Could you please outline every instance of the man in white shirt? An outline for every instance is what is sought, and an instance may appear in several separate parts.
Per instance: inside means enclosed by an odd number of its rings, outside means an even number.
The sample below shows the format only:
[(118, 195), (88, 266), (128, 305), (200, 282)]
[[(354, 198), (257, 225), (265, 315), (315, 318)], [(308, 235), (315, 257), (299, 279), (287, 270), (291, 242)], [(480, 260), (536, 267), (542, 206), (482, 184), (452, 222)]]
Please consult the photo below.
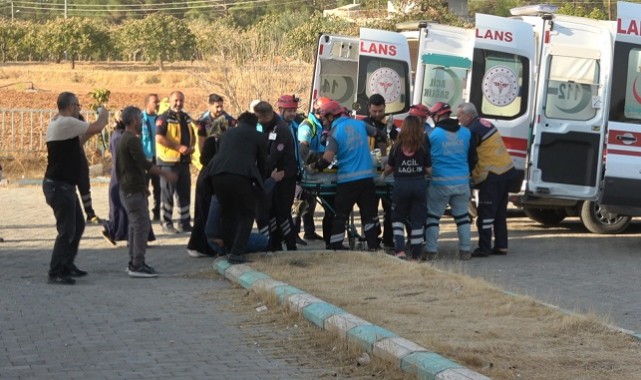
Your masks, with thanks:
[(74, 263), (78, 250), (79, 243), (85, 228), (85, 221), (80, 202), (76, 193), (76, 189), (81, 169), (81, 151), (83, 143), (92, 136), (100, 133), (107, 123), (108, 119), (108, 111), (100, 107), (97, 120), (92, 124), (78, 119), (81, 108), (77, 96), (69, 92), (63, 92), (58, 96), (57, 105), (59, 113), (52, 120), (46, 132), (46, 142), (48, 154), (48, 161), (43, 184), (43, 190), (47, 204), (53, 209), (58, 233), (53, 249), (49, 272), (49, 283), (72, 285), (76, 282), (72, 277), (79, 277), (84, 276), (88, 273), (77, 268)]

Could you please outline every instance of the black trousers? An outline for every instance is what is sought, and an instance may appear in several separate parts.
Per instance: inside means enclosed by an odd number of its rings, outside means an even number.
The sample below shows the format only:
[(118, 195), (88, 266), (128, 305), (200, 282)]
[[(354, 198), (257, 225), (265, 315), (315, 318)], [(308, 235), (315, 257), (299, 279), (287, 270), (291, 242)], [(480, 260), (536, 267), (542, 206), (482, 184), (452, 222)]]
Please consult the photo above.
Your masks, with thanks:
[(271, 236), (271, 247), (273, 251), (282, 250), (281, 241), (285, 239), (286, 245), (288, 250), (296, 250), (296, 234), (293, 221), (291, 214), (291, 210), (295, 196), (296, 184), (296, 177), (291, 178), (284, 178), (275, 185), (273, 196), (272, 215), (275, 219), (277, 228), (273, 232)]
[(178, 201), (180, 224), (185, 226), (190, 224), (191, 176), (188, 163), (179, 163), (179, 164), (168, 166), (160, 166), (161, 170), (170, 171), (174, 172), (178, 174), (178, 180), (175, 184), (168, 181), (163, 177), (160, 178), (161, 190), (161, 200), (162, 208), (161, 223), (165, 226), (169, 226), (173, 225), (172, 219), (174, 204), (174, 196), (176, 196)]
[[(507, 250), (508, 246), (507, 211), (510, 180), (494, 180), (492, 181), (485, 181), (477, 186), (479, 199), (477, 211), (478, 215), (476, 222), (479, 238), (478, 246), (481, 251), (488, 253), (493, 249), (502, 250)], [(494, 244), (492, 247), (492, 235), (494, 235)]]
[(253, 188), (252, 182), (250, 178), (232, 174), (221, 174), (213, 177), (212, 182), (215, 193), (220, 203), (221, 208), (222, 230), (222, 236), (226, 246), (232, 245), (229, 253), (239, 255), (245, 253), (247, 244), (254, 222), (256, 206), (256, 198)]
[(364, 233), (369, 249), (376, 249), (381, 248), (378, 239), (377, 223), (378, 225), (377, 200), (373, 178), (368, 178), (340, 184), (337, 185), (335, 204), (336, 214), (332, 229), (330, 241), (330, 249), (338, 249), (342, 248), (343, 244), (346, 224), (349, 216), (352, 211), (355, 204), (360, 208), (361, 221)]

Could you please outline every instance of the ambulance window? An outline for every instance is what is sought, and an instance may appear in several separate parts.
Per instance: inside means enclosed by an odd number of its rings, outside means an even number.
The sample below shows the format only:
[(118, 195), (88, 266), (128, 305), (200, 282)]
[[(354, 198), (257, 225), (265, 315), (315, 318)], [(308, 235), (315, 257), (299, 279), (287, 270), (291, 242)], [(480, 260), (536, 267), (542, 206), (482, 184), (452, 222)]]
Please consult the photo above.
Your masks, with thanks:
[(467, 69), (452, 67), (444, 67), (439, 65), (425, 64), (425, 72), (423, 80), (423, 87), (421, 103), (430, 106), (438, 102), (447, 102), (454, 110), (460, 104), (464, 102), (463, 94), (463, 90), (466, 86), (468, 71)]
[(328, 97), (341, 103), (342, 105), (351, 109), (352, 107), (356, 92), (356, 80), (358, 72), (358, 61), (320, 60), (321, 65), (319, 79), (320, 83), (318, 97)]
[(479, 109), (480, 116), (501, 119), (513, 119), (522, 115), (526, 112), (529, 83), (529, 62), (526, 57), (500, 52), (476, 49), (474, 55), (471, 100)]
[(409, 82), (411, 73), (406, 62), (361, 55), (359, 63), (359, 74), (357, 100), (361, 108), (356, 114), (363, 115), (367, 115), (367, 101), (370, 96), (377, 93), (383, 96), (386, 101), (386, 113), (391, 114), (401, 113), (408, 110), (410, 105), (410, 87)]
[(545, 103), (545, 117), (566, 120), (579, 120), (583, 121), (591, 119), (596, 115), (596, 108), (592, 108), (592, 98), (598, 94), (599, 65), (597, 60), (584, 58), (557, 56), (550, 56), (550, 67), (547, 84)]
[(615, 53), (614, 58), (615, 70), (613, 70), (612, 87), (610, 107), (609, 120), (623, 122), (631, 122), (637, 124), (641, 123), (641, 47), (632, 44), (617, 42), (615, 45)]

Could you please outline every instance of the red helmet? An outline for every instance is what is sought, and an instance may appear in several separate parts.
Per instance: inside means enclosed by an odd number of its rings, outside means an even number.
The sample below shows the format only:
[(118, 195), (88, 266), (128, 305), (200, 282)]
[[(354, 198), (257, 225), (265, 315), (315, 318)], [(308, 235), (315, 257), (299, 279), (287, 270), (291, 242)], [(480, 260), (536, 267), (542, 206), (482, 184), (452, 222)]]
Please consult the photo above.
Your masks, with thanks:
[(345, 108), (338, 102), (333, 100), (327, 102), (321, 106), (319, 110), (321, 116), (331, 115), (335, 115), (334, 116), (343, 114), (345, 112)]
[(285, 109), (297, 109), (300, 99), (296, 97), (294, 96), (296, 95), (282, 95), (278, 100), (278, 108)]
[(433, 105), (429, 111), (431, 115), (435, 115), (440, 116), (445, 114), (452, 113), (452, 111), (451, 107), (448, 103), (442, 102), (438, 102)]
[(327, 97), (320, 97), (315, 100), (313, 109), (319, 109), (325, 104), (333, 100)]
[(409, 115), (418, 116), (416, 117), (422, 118), (426, 118), (429, 114), (429, 108), (422, 104), (411, 105), (409, 112)]

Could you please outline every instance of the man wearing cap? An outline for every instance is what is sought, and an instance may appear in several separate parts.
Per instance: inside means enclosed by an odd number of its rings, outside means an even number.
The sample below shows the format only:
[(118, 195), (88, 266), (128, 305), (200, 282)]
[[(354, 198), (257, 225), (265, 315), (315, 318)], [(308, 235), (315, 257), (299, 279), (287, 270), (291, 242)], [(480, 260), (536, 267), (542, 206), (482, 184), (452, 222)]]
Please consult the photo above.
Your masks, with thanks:
[(477, 161), (475, 145), (473, 143), (472, 134), (469, 129), (460, 127), (457, 120), (450, 118), (452, 111), (448, 103), (438, 102), (429, 110), (436, 125), (427, 140), (432, 163), (432, 176), (428, 191), (428, 214), (426, 222), (426, 249), (429, 259), (434, 259), (438, 253), (439, 221), (449, 203), (452, 214), (457, 226), (459, 259), (468, 261), (471, 257), (471, 237), (470, 218), (468, 212), (468, 204), (470, 197), (470, 173)]
[[(507, 215), (508, 193), (509, 185), (517, 174), (510, 156), (496, 127), (488, 121), (479, 118), (476, 108), (472, 103), (462, 103), (457, 110), (457, 116), (460, 123), (471, 131), (474, 137), (474, 144), (478, 153), (478, 161), (472, 173), (472, 183), (478, 190), (478, 217), (476, 222), (479, 238), (479, 244), (472, 254), (473, 257), (485, 257), (491, 254), (503, 255), (507, 254), (508, 246)], [(492, 235), (494, 231), (494, 246), (492, 246)]]
[(270, 251), (282, 251), (282, 240), (285, 240), (287, 250), (296, 250), (296, 237), (291, 212), (291, 208), (295, 197), (296, 183), (299, 172), (296, 157), (297, 142), (291, 129), (286, 121), (273, 111), (271, 104), (262, 101), (254, 106), (254, 111), (263, 130), (263, 134), (266, 138), (268, 155), (267, 159), (268, 167), (267, 173), (271, 173), (275, 168), (279, 171), (284, 170), (284, 178), (276, 184), (273, 194), (273, 203), (270, 215), (269, 226), (258, 226), (262, 233), (266, 233), (268, 228), (270, 236)]
[(317, 172), (328, 167), (336, 156), (339, 163), (335, 204), (336, 213), (331, 235), (329, 248), (335, 250), (346, 249), (343, 245), (346, 222), (355, 204), (359, 205), (362, 226), (369, 250), (380, 249), (377, 227), (378, 221), (374, 180), (375, 174), (369, 149), (368, 136), (376, 137), (384, 140), (385, 134), (374, 127), (361, 121), (349, 118), (344, 109), (337, 101), (329, 101), (320, 108), (321, 120), (326, 127), (332, 127), (328, 137), (326, 149), (321, 159), (305, 167), (309, 172)]

